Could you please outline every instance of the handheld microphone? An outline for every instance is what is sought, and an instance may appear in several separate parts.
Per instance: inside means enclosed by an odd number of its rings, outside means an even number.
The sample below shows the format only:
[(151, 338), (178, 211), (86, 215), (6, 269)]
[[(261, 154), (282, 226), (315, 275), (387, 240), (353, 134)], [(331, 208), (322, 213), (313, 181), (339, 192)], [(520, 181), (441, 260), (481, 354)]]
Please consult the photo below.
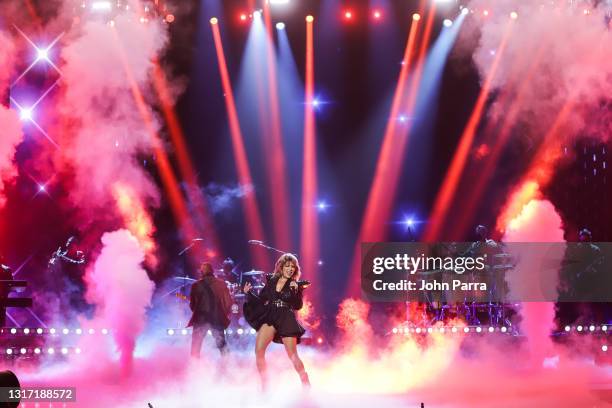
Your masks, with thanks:
[(310, 286), (311, 282), (307, 280), (301, 280), (296, 282), (298, 286), (298, 288), (308, 288), (306, 287)]

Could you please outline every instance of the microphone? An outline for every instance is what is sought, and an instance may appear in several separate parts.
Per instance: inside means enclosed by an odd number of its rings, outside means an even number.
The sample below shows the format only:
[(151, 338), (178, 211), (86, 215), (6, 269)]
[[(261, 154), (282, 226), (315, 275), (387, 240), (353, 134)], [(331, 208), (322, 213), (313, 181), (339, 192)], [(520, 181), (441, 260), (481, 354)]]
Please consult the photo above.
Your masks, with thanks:
[(263, 242), (259, 240), (249, 240), (248, 243), (251, 244), (259, 245), (263, 245)]
[(299, 288), (308, 288), (306, 287), (310, 286), (311, 282), (307, 280), (301, 280), (296, 282)]
[(192, 239), (192, 241), (202, 241), (205, 239), (201, 238), (196, 238)]

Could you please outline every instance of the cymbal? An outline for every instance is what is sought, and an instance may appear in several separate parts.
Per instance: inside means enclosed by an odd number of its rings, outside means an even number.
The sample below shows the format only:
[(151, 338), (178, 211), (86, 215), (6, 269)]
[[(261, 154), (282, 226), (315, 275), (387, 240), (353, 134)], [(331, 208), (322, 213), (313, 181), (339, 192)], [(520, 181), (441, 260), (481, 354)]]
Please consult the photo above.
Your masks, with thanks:
[(251, 271), (245, 272), (241, 275), (246, 276), (252, 276), (265, 274), (266, 273), (262, 271), (252, 270)]
[(192, 278), (186, 277), (173, 277), (173, 279), (180, 280), (195, 281), (197, 280)]

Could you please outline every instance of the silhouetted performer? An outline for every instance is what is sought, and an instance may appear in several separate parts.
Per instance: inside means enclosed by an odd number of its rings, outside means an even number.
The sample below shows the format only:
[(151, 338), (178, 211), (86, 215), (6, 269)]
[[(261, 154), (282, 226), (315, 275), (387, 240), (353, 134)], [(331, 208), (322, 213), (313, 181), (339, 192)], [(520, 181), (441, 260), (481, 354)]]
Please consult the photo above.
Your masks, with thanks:
[(193, 326), (192, 338), (191, 355), (196, 358), (200, 357), (201, 346), (204, 338), (208, 330), (210, 330), (215, 340), (217, 347), (223, 355), (226, 353), (226, 341), (224, 331), (229, 325), (230, 321), (229, 316), (233, 302), (226, 284), (223, 280), (216, 278), (213, 273), (213, 269), (211, 263), (202, 263), (199, 270), (200, 275), (199, 280), (192, 285), (190, 297), (190, 307), (193, 313), (190, 321), (187, 327)]

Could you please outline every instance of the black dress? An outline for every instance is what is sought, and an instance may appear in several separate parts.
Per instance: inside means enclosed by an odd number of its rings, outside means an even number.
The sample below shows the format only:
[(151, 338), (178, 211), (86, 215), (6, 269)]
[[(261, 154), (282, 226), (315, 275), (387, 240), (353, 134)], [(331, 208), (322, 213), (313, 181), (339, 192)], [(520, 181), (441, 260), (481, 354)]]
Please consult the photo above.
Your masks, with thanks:
[(280, 292), (276, 292), (276, 287), (279, 277), (269, 277), (266, 284), (261, 290), (258, 295), (251, 290), (248, 294), (248, 299), (244, 306), (244, 313), (246, 321), (257, 331), (264, 323), (273, 326), (276, 331), (273, 341), (277, 343), (282, 343), (282, 337), (296, 337), (299, 344), (301, 336), (305, 333), (305, 329), (299, 323), (295, 315), (295, 311), (299, 310), (303, 307), (302, 289), (295, 290), (290, 288), (290, 280), (287, 280)]

